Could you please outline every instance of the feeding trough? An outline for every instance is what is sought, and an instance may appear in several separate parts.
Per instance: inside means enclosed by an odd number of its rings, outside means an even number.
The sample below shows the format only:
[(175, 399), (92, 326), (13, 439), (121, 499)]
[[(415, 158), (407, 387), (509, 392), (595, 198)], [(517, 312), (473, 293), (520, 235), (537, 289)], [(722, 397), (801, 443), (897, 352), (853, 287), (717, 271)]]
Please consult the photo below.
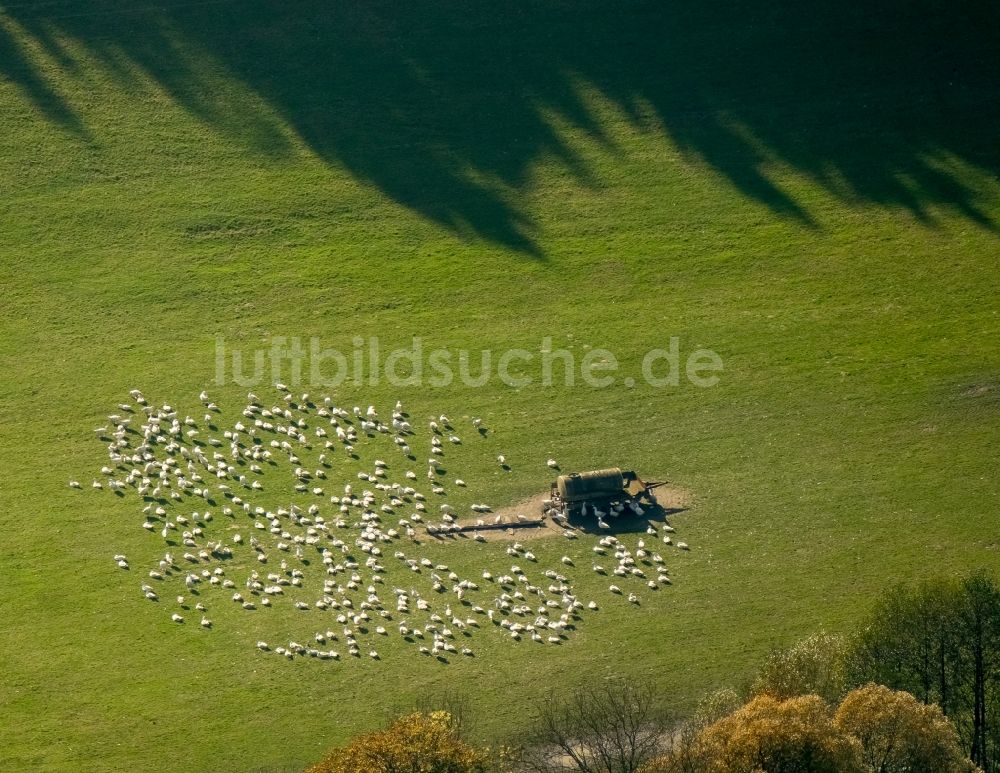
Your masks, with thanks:
[(662, 486), (663, 482), (646, 483), (633, 471), (624, 471), (619, 468), (605, 469), (561, 475), (551, 484), (550, 498), (543, 502), (543, 511), (557, 514), (567, 518), (593, 516), (599, 519), (606, 516), (615, 517), (627, 509), (638, 515), (643, 515), (642, 505), (656, 505), (653, 489)]

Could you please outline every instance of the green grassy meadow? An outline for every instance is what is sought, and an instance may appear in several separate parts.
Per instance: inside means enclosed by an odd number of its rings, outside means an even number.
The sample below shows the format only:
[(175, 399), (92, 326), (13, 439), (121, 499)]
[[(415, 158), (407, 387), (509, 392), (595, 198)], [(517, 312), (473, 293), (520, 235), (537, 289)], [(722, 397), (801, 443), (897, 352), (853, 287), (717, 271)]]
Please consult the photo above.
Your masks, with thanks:
[[(0, 3), (0, 770), (299, 770), (331, 746), (428, 696), (458, 690), (472, 701), (477, 734), (490, 741), (516, 740), (540, 695), (618, 673), (654, 683), (668, 706), (682, 712), (709, 689), (742, 683), (768, 651), (817, 630), (850, 631), (881, 589), (897, 581), (1000, 565), (1000, 284), (997, 11), (984, 4), (887, 3), (877, 10), (826, 3), (667, 3), (417, 4), (166, 2), (151, 7), (108, 0)], [(671, 520), (692, 551), (667, 553), (674, 584), (631, 608), (590, 571), (578, 571), (579, 591), (603, 602), (566, 644), (550, 648), (478, 633), (477, 656), (444, 664), (386, 644), (381, 662), (286, 660), (255, 650), (255, 640), (313, 629), (291, 608), (260, 616), (219, 604), (213, 631), (176, 625), (137, 589), (163, 545), (140, 528), (138, 499), (88, 489), (107, 454), (92, 432), (134, 388), (196, 416), (203, 387), (234, 421), (248, 390), (214, 385), (216, 337), (250, 352), (292, 335), (349, 351), (354, 337), (377, 336), (385, 352), (420, 335), (426, 348), (538, 351), (543, 337), (577, 356), (605, 347), (621, 362), (615, 386), (429, 386), (295, 387), (384, 410), (400, 398), (416, 422), (447, 412), (458, 425), (480, 415), (492, 432), (466, 441), (461, 462), (470, 500), (506, 506), (548, 487), (550, 456), (568, 470), (621, 466), (686, 490), (692, 502)], [(664, 346), (676, 335), (683, 357), (702, 346), (718, 353), (725, 366), (716, 387), (624, 385), (650, 349)], [(468, 572), (508, 560), (502, 543), (433, 546), (426, 553)], [(558, 540), (533, 545), (542, 566), (589, 547)], [(132, 572), (115, 568), (115, 552), (129, 555)], [(502, 451), (514, 469), (504, 474), (493, 460)]]

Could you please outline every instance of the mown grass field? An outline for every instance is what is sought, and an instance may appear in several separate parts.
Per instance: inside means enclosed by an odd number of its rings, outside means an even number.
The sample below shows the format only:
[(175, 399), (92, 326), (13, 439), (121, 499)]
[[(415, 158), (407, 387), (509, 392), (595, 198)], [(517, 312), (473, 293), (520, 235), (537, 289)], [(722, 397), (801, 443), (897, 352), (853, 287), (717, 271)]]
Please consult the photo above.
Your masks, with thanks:
[[(429, 695), (458, 689), (473, 702), (478, 733), (489, 740), (516, 740), (540, 694), (618, 673), (654, 683), (678, 711), (712, 688), (741, 683), (767, 651), (818, 629), (848, 631), (879, 591), (895, 581), (1000, 565), (997, 445), (1000, 440), (1000, 157), (996, 10), (981, 4), (885, 4), (877, 11), (826, 4), (546, 4), (503, 8), (484, 3), (411, 6), (305, 3), (285, 9), (266, 2), (162, 2), (154, 8), (109, 0), (0, 3), (0, 768), (7, 770), (280, 770), (301, 768), (332, 745)], [(566, 645), (536, 648), (481, 634), (478, 656), (443, 665), (389, 645), (381, 662), (288, 662), (253, 649), (256, 637), (303, 626), (292, 609), (264, 619), (220, 605), (212, 632), (178, 626), (139, 593), (140, 574), (163, 550), (141, 527), (135, 498), (67, 488), (70, 477), (88, 483), (106, 458), (92, 432), (132, 388), (193, 413), (202, 387), (233, 417), (247, 390), (214, 384), (216, 335), (251, 352), (276, 336), (313, 336), (348, 351), (354, 336), (378, 336), (385, 351), (421, 335), (427, 348), (538, 350), (544, 336), (581, 357), (589, 347), (612, 350), (624, 375), (637, 375), (644, 353), (679, 337), (682, 354), (708, 346), (726, 366), (716, 387), (540, 386), (338, 387), (343, 405), (404, 402), (414, 418), (483, 416), (493, 433), (465, 456), (471, 499), (508, 505), (549, 485), (548, 456), (570, 470), (622, 465), (689, 491), (692, 505), (672, 521), (692, 552), (669, 555), (674, 584), (636, 609), (609, 598)], [(456, 568), (506, 560), (502, 544), (434, 548)], [(540, 563), (556, 564), (569, 547), (538, 543)], [(581, 591), (599, 595), (607, 582), (583, 571)], [(110, 556), (126, 552), (136, 570), (119, 572)], [(502, 475), (493, 459), (502, 450), (514, 468)]]

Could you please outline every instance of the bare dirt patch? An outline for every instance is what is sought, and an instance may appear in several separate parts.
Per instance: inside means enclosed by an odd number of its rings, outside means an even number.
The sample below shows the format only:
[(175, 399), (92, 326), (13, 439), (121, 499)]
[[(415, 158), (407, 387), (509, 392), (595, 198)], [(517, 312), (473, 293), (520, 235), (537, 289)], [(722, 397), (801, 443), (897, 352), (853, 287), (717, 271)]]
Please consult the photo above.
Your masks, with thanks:
[(549, 497), (549, 493), (545, 492), (534, 496), (513, 505), (495, 510), (476, 517), (459, 520), (459, 525), (466, 527), (475, 527), (479, 521), (492, 526), (499, 518), (501, 524), (519, 524), (520, 517), (533, 521), (541, 519), (541, 525), (535, 526), (525, 524), (502, 529), (496, 528), (482, 529), (478, 531), (487, 541), (533, 539), (560, 534), (563, 530), (549, 518), (543, 518), (542, 502)]
[[(465, 528), (474, 529), (480, 522), (493, 528), (478, 529), (478, 534), (487, 541), (500, 541), (534, 539), (563, 535), (565, 527), (542, 515), (542, 502), (551, 495), (546, 491), (512, 505), (473, 517), (458, 520), (457, 524)], [(642, 516), (620, 516), (613, 524), (612, 533), (628, 532), (645, 529), (648, 521), (662, 521), (671, 515), (688, 509), (692, 499), (691, 493), (683, 489), (664, 486), (655, 490), (658, 507), (649, 510)], [(572, 529), (586, 533), (599, 531), (590, 518), (570, 524)], [(473, 530), (448, 535), (460, 539), (472, 539)], [(541, 520), (540, 526), (521, 522), (522, 518), (531, 521)], [(498, 519), (501, 524), (507, 524), (506, 528), (494, 528)]]

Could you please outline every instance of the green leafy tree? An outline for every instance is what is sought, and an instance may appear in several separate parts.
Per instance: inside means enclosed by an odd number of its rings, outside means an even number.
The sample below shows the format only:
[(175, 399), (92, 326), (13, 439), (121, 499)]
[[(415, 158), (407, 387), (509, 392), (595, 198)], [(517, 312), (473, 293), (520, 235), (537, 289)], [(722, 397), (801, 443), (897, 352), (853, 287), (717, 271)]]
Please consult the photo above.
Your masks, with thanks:
[(854, 639), (848, 658), (849, 681), (854, 684), (874, 682), (910, 692), (925, 703), (936, 703), (956, 726), (961, 740), (971, 759), (987, 773), (1000, 772), (1000, 584), (988, 574), (976, 573), (960, 581), (941, 579), (928, 580), (914, 587), (902, 586), (890, 590), (877, 602), (870, 618)]
[(972, 722), (971, 759), (989, 772), (1000, 767), (1000, 730), (995, 723), (1000, 710), (1000, 624), (1000, 586), (990, 577), (983, 573), (976, 573), (963, 582), (963, 603), (959, 610), (962, 638), (962, 645), (966, 666), (963, 672), (963, 685), (971, 694)]
[(833, 705), (845, 694), (847, 682), (845, 664), (846, 644), (843, 637), (819, 632), (804, 639), (787, 649), (772, 653), (766, 660), (750, 690), (752, 695), (768, 694), (780, 700), (814, 693)]
[(926, 703), (938, 703), (946, 714), (952, 714), (957, 708), (956, 686), (960, 664), (959, 632), (956, 623), (957, 611), (963, 601), (960, 583), (945, 579), (930, 579), (916, 586), (900, 585), (888, 591), (877, 601), (868, 621), (856, 638), (849, 659), (852, 680), (856, 683), (877, 682), (907, 690)]

